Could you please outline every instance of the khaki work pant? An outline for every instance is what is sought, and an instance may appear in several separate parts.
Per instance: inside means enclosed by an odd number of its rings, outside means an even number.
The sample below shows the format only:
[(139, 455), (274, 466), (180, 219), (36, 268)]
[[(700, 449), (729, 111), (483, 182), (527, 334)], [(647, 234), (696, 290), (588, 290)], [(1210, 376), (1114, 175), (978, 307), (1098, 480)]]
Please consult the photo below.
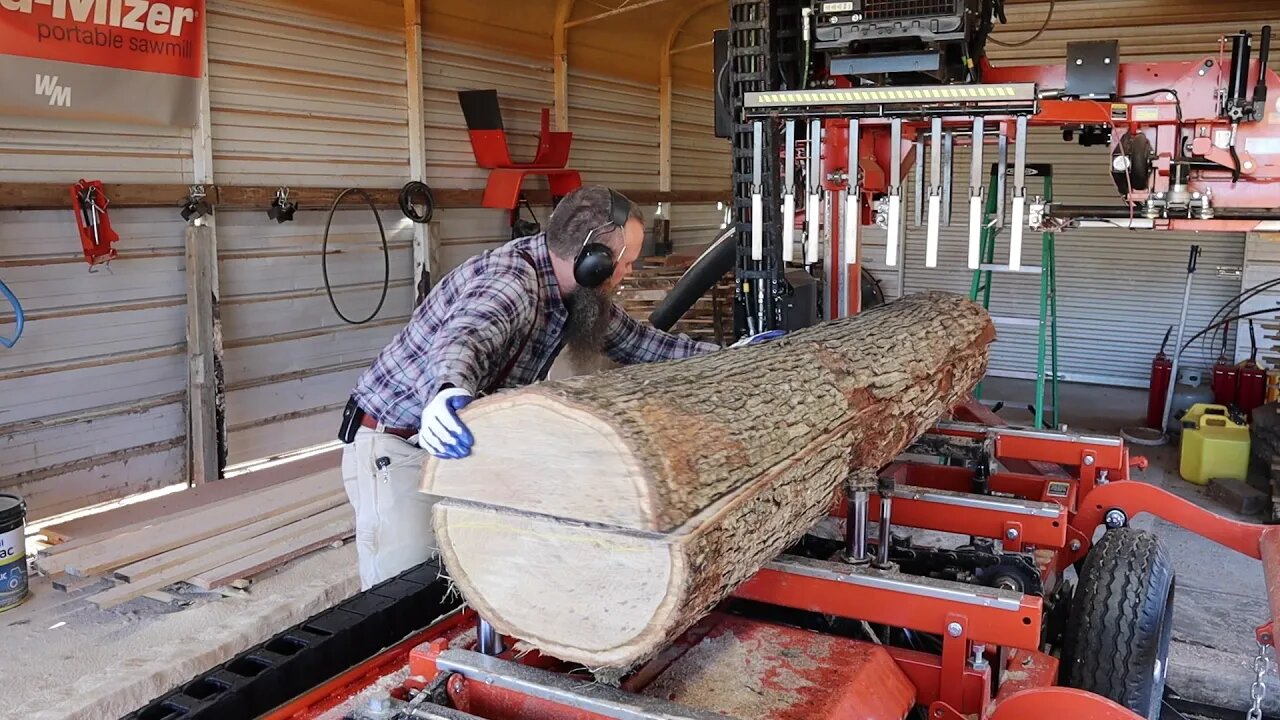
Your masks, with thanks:
[(438, 498), (419, 492), (420, 472), (428, 453), (414, 443), (394, 435), (360, 427), (353, 442), (343, 447), (343, 477), (346, 493), (355, 511), (357, 552), (362, 591), (367, 589), (437, 555), (430, 511)]

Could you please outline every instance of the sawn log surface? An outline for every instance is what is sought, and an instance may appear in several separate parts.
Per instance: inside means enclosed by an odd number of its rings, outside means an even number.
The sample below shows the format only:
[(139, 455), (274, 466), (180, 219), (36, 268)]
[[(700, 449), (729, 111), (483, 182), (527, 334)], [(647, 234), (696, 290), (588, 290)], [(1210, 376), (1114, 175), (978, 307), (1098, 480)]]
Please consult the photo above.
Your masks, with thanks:
[(436, 536), (447, 571), (467, 600), (500, 631), (528, 641), (545, 653), (599, 669), (632, 667), (660, 650), (824, 516), (838, 487), (851, 470), (882, 467), (971, 392), (984, 373), (994, 330), (984, 309), (955, 295), (931, 293), (906, 298), (850, 319), (826, 323), (762, 346), (729, 350), (686, 360), (629, 368), (533, 386), (479, 400), (461, 414), (477, 438), (471, 459), (427, 463), (423, 490), (444, 497), (434, 511)]

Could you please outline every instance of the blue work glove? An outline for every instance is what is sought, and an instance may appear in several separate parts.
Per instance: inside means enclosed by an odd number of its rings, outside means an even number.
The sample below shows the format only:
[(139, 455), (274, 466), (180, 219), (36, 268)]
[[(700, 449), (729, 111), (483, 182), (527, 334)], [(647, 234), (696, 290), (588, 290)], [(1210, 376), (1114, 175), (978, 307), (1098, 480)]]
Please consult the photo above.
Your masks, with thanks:
[(785, 335), (785, 330), (772, 330), (752, 335), (746, 336), (729, 346), (731, 348), (735, 348), (758, 344), (770, 341)]
[(469, 392), (458, 388), (446, 388), (438, 393), (423, 409), (418, 440), (419, 446), (438, 458), (445, 459), (454, 459), (468, 456), (474, 443), (473, 435), (458, 417), (457, 411), (469, 404), (473, 398)]

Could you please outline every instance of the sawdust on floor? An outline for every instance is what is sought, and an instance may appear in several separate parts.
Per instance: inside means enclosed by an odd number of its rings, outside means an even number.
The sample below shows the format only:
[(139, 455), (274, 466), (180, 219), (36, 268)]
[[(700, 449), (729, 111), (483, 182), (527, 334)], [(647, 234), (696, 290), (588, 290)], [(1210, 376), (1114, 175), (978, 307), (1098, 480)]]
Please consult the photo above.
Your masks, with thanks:
[(245, 596), (200, 600), (183, 609), (142, 597), (108, 610), (100, 610), (85, 599), (97, 589), (86, 589), (70, 594), (54, 590), (46, 578), (32, 578), (33, 596), (23, 605), (0, 615), (0, 676), (5, 682), (5, 700), (0, 717), (30, 720), (93, 720), (120, 717), (237, 653), (353, 595), (359, 588), (354, 544), (310, 554), (259, 580)]
[(741, 640), (732, 632), (705, 638), (683, 655), (681, 659), (642, 691), (647, 695), (748, 720), (770, 718), (800, 702), (802, 698), (798, 691), (813, 686), (810, 681), (787, 668), (779, 668), (770, 661), (760, 639)]

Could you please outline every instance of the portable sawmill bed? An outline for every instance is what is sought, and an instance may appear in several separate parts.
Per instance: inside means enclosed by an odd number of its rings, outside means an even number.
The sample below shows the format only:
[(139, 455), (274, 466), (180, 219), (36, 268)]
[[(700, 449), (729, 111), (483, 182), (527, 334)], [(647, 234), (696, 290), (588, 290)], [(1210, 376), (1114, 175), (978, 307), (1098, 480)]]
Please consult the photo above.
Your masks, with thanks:
[[(1127, 475), (1134, 460), (1120, 438), (950, 422), (940, 424), (882, 472), (878, 492), (833, 501), (832, 518), (854, 517), (843, 540), (812, 533), (757, 573), (714, 612), (615, 687), (595, 683), (589, 670), (545, 657), (508, 637), (496, 657), (476, 651), (476, 615), (456, 598), (435, 562), (421, 565), (254, 647), (127, 716), (139, 720), (236, 717), (497, 720), (525, 718), (644, 720), (882, 718), (1160, 718), (1171, 623), (1171, 565), (1152, 534), (1129, 527), (1129, 520), (1146, 512), (1264, 563), (1272, 613), (1280, 609), (1280, 530), (1229, 520)], [(907, 529), (958, 536), (958, 546), (932, 547), (911, 542)], [(992, 417), (972, 403), (957, 418), (987, 421)], [(1274, 645), (1269, 618), (1259, 618), (1258, 640)], [(1078, 591), (1063, 576), (1073, 565), (1081, 576)], [(1104, 586), (1125, 588), (1117, 594), (1096, 592)]]

